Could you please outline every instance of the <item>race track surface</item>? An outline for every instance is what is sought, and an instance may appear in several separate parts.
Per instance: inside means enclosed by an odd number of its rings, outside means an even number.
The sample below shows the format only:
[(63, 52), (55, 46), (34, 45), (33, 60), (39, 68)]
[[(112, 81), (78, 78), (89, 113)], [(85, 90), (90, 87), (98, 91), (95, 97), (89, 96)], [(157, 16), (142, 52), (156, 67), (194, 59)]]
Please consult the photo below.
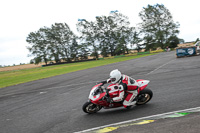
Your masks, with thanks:
[[(150, 56), (108, 65), (85, 70), (75, 72), (53, 77), (26, 83), (4, 88), (0, 88), (0, 132), (3, 133), (70, 133), (84, 130), (96, 127), (119, 122), (168, 112), (190, 108), (199, 107), (200, 105), (200, 56), (196, 56), (183, 58), (175, 58), (175, 52), (165, 52)], [(108, 79), (110, 71), (117, 68), (121, 71), (121, 72), (134, 78), (135, 79), (146, 79), (151, 81), (148, 87), (153, 91), (154, 95), (152, 99), (148, 104), (141, 106), (137, 106), (129, 110), (122, 108), (124, 107), (113, 109), (103, 109), (99, 112), (91, 115), (85, 114), (82, 110), (82, 106), (88, 99), (89, 92), (96, 82)]]

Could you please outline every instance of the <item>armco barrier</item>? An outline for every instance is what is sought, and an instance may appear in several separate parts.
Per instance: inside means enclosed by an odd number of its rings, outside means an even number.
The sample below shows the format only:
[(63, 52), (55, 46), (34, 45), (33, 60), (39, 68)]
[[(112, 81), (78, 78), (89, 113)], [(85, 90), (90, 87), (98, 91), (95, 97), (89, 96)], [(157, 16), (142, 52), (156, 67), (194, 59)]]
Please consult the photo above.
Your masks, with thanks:
[(44, 65), (41, 66), (43, 67), (55, 65), (68, 64), (81, 62), (92, 61), (97, 60), (95, 59), (88, 59), (86, 60), (82, 60), (69, 62), (63, 62), (50, 64)]
[(190, 47), (180, 47), (176, 48), (176, 54), (177, 58), (182, 57), (188, 56), (192, 56), (197, 55), (197, 51), (196, 47), (192, 47), (194, 46)]

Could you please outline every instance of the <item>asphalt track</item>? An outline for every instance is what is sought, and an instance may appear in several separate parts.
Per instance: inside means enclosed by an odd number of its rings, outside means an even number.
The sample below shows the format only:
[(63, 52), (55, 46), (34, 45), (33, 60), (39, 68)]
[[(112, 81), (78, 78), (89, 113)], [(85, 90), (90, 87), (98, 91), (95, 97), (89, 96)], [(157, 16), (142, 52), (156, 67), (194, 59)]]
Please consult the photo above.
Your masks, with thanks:
[[(191, 108), (200, 107), (200, 61), (200, 56), (196, 56), (183, 58), (175, 58), (175, 52), (168, 52), (155, 55), (108, 65), (62, 75), (26, 83), (4, 88), (0, 88), (0, 133), (67, 133), (76, 132), (92, 128), (129, 120), (169, 112)], [(87, 101), (90, 90), (95, 83), (108, 78), (110, 71), (117, 68), (123, 73), (131, 76), (136, 79), (147, 79), (151, 81), (147, 88), (152, 89), (154, 96), (152, 100), (147, 104), (143, 106), (137, 106), (129, 110), (121, 108), (102, 110), (95, 114), (90, 115), (86, 114), (82, 111), (82, 105)]]

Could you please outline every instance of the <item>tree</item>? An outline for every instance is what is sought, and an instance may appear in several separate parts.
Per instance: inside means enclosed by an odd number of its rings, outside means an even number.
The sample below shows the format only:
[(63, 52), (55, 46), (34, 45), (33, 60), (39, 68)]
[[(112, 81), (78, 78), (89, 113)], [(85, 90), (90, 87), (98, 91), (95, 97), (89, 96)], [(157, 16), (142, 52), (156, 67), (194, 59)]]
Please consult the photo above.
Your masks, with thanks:
[[(78, 46), (79, 48), (79, 50), (78, 57), (82, 60), (88, 59), (88, 55), (90, 50), (89, 49), (87, 45), (87, 44), (82, 43), (82, 44)], [(97, 55), (93, 55), (91, 56), (95, 56)]]
[(108, 16), (104, 16), (96, 17), (96, 21), (92, 22), (93, 21), (90, 22), (84, 19), (84, 20), (78, 22), (77, 27), (78, 31), (82, 34), (81, 35), (82, 42), (88, 45), (88, 47), (92, 47), (92, 52), (95, 57), (98, 58), (98, 50), (105, 57), (109, 55), (113, 56), (117, 54), (125, 54), (126, 51), (128, 54), (128, 50), (127, 46), (130, 42), (130, 36), (129, 38), (130, 30), (128, 18), (128, 17), (120, 13), (112, 13)]
[(70, 49), (71, 52), (70, 57), (76, 61), (78, 60), (79, 50), (80, 52), (80, 46), (77, 41), (78, 37), (74, 35), (72, 39), (72, 41)]
[(115, 28), (116, 27), (114, 23), (113, 18), (112, 16), (106, 17), (108, 16), (100, 16), (102, 17), (97, 17), (96, 20), (96, 26), (95, 31), (96, 35), (97, 39), (96, 37), (97, 42), (99, 42), (99, 49), (101, 50), (101, 54), (105, 57), (107, 57), (110, 52), (111, 56), (115, 55), (114, 54), (115, 45), (117, 40), (115, 38), (116, 35), (114, 34)]
[(168, 40), (167, 44), (166, 42), (166, 47), (174, 48), (178, 46), (176, 45), (179, 44), (179, 38), (176, 36), (171, 36)]
[(128, 21), (128, 17), (120, 13), (112, 13), (108, 16), (104, 16), (98, 17), (96, 18), (96, 22), (97, 28), (95, 33), (97, 33), (98, 41), (100, 43), (100, 47), (103, 55), (105, 56), (109, 55), (107, 54), (110, 53), (112, 57), (113, 56), (117, 54), (125, 54), (125, 50), (128, 54), (127, 46), (130, 40), (129, 39), (130, 28), (129, 26), (130, 22)]
[[(145, 6), (142, 11), (139, 14), (139, 15), (143, 22), (141, 23), (140, 24), (140, 29), (143, 34), (145, 43), (148, 45), (146, 48), (152, 48), (159, 47), (164, 48), (164, 44), (169, 41), (168, 39), (173, 36), (174, 37), (175, 35), (176, 37), (179, 32), (178, 28), (180, 26), (178, 22), (175, 23), (170, 12), (164, 5), (160, 4), (157, 4), (153, 6), (152, 5), (148, 5), (145, 9)], [(150, 40), (150, 44), (149, 42)], [(147, 43), (148, 41), (148, 44)]]
[(199, 40), (200, 41), (198, 37), (195, 42), (196, 44)]
[(94, 23), (95, 22), (90, 22), (84, 19), (84, 20), (77, 23), (77, 30), (80, 32), (81, 36), (80, 38), (81, 42), (84, 46), (87, 45), (87, 47), (91, 47), (93, 52), (96, 59), (98, 59), (98, 53), (99, 45), (96, 41), (96, 35), (95, 30), (96, 32), (96, 27)]
[(49, 29), (46, 27), (42, 28), (41, 28), (36, 32), (31, 32), (28, 36), (26, 40), (26, 41), (33, 46), (30, 47), (29, 45), (27, 48), (31, 53), (32, 54), (28, 56), (35, 56), (34, 61), (35, 59), (35, 64), (37, 64), (42, 61), (44, 61), (47, 65), (48, 57), (49, 59), (48, 48), (48, 43), (45, 31)]
[(30, 64), (34, 64), (34, 60), (32, 58), (30, 61)]
[(50, 44), (52, 45), (51, 50), (56, 62), (60, 62), (60, 58), (61, 56), (63, 60), (70, 62), (71, 60), (71, 47), (74, 34), (73, 33), (70, 29), (68, 25), (65, 23), (56, 23), (52, 25), (51, 28), (50, 32), (48, 32), (48, 39)]
[(140, 51), (142, 48), (144, 44), (140, 44), (141, 41), (142, 43), (142, 38), (141, 40), (140, 35), (141, 33), (137, 30), (136, 29), (136, 28), (131, 27), (130, 30), (130, 40), (131, 44), (132, 44), (136, 46), (135, 50), (136, 48), (137, 52), (141, 52)]
[(180, 39), (179, 37), (179, 43), (185, 43), (184, 39)]
[(27, 42), (31, 44), (31, 46), (27, 47), (29, 51), (30, 51), (32, 56), (35, 56), (34, 61), (37, 64), (42, 61), (44, 61), (47, 65), (48, 60), (54, 59), (56, 63), (59, 63), (61, 60), (62, 59), (66, 61), (70, 61), (72, 54), (73, 49), (72, 48), (73, 43), (75, 40), (74, 36), (75, 36), (66, 23), (56, 23), (52, 25), (51, 28), (46, 28), (48, 27), (41, 28), (36, 32), (31, 32), (28, 36), (26, 40)]

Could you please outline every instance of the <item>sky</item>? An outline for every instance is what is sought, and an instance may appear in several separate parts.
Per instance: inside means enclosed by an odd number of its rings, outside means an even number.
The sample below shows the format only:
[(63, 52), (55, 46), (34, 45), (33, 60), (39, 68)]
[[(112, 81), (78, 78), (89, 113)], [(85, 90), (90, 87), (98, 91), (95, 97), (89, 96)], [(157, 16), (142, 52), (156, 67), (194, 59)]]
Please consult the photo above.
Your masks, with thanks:
[(37, 31), (44, 26), (49, 27), (53, 24), (58, 23), (67, 23), (72, 31), (77, 34), (76, 25), (79, 19), (85, 19), (89, 21), (94, 21), (96, 16), (101, 16), (103, 15), (108, 16), (111, 11), (117, 10), (121, 13), (129, 17), (129, 20), (132, 26), (136, 27), (141, 20), (139, 17), (139, 13), (143, 7), (147, 7), (148, 4), (152, 5), (159, 4), (163, 4), (171, 12), (174, 21), (180, 23), (180, 33), (178, 37), (183, 39), (187, 42), (195, 41), (198, 38), (200, 38), (200, 0), (0, 0), (0, 65), (17, 65), (21, 63), (29, 63), (33, 57), (28, 57), (29, 52), (26, 47), (30, 45), (25, 41), (29, 33)]

